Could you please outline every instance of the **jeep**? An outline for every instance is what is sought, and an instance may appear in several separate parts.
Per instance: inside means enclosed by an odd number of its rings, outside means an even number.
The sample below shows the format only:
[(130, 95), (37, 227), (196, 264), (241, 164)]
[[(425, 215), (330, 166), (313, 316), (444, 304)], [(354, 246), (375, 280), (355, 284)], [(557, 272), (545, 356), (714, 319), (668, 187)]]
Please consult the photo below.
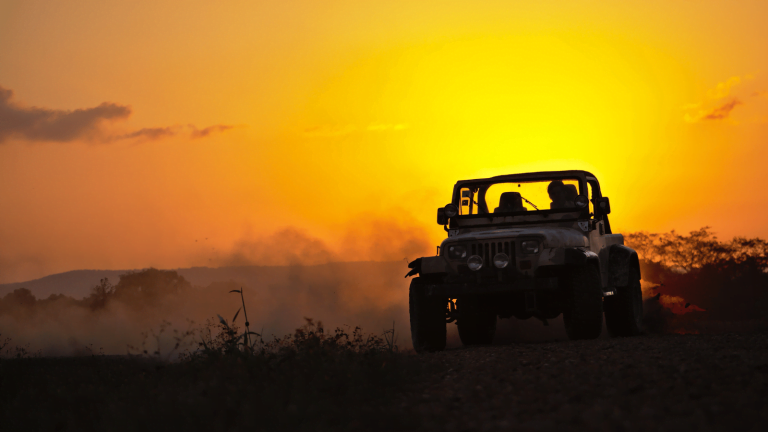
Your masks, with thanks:
[(603, 314), (610, 336), (634, 336), (641, 332), (643, 310), (638, 253), (625, 245), (623, 236), (612, 232), (608, 217), (611, 212), (609, 198), (602, 196), (597, 176), (585, 171), (571, 170), (506, 175), (480, 179), (458, 181), (454, 186), (451, 202), (437, 211), (437, 222), (444, 227), (447, 237), (437, 249), (436, 256), (419, 258), (409, 263), (410, 272), (405, 277), (413, 276), (409, 290), (409, 307), (412, 341), (416, 352), (444, 350), (446, 343), (446, 324), (455, 322), (463, 345), (490, 344), (494, 337), (498, 318), (539, 319), (545, 324), (562, 314), (568, 339), (595, 339), (602, 333)]

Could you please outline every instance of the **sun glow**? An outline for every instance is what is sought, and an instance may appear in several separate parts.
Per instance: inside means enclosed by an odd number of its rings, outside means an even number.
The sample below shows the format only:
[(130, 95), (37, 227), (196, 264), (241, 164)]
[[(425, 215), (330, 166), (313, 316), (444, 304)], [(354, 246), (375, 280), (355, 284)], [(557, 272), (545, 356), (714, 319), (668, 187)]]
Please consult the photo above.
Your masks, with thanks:
[[(0, 6), (0, 42), (5, 48), (0, 72), (0, 100), (16, 112), (65, 113), (110, 102), (122, 110), (119, 118), (96, 119), (87, 133), (53, 142), (32, 139), (39, 130), (0, 136), (0, 193), (5, 207), (0, 214), (0, 267), (36, 274), (72, 268), (171, 266), (207, 263), (209, 253), (229, 248), (240, 239), (293, 226), (328, 242), (340, 242), (338, 233), (375, 219), (426, 233), (435, 245), (446, 233), (434, 223), (435, 209), (447, 203), (456, 180), (530, 171), (580, 169), (596, 173), (613, 207), (612, 224), (615, 230), (683, 231), (710, 225), (724, 237), (737, 234), (768, 236), (763, 212), (768, 206), (764, 185), (768, 115), (765, 4), (736, 9), (715, 3), (622, 2), (604, 6), (553, 0), (525, 5), (491, 1), (468, 4), (437, 2), (313, 2), (210, 5), (205, 2), (166, 2), (138, 7), (131, 2), (69, 2), (67, 6), (26, 2)], [(201, 237), (210, 239), (206, 250), (193, 244)], [(759, 211), (733, 213), (733, 208), (753, 208)], [(380, 228), (359, 228), (369, 234)]]

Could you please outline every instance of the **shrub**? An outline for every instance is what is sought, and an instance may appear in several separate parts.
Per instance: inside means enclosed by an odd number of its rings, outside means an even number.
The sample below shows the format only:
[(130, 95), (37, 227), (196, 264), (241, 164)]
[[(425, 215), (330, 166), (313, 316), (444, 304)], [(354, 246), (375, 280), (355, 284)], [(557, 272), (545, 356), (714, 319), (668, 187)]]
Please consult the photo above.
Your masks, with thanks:
[(626, 243), (639, 252), (642, 279), (659, 285), (656, 289), (657, 293), (684, 298), (688, 302), (706, 310), (697, 314), (697, 319), (720, 320), (730, 321), (735, 320), (765, 319), (768, 308), (768, 241), (758, 238), (735, 237), (730, 241), (720, 241), (707, 226), (683, 236), (673, 231), (661, 234), (642, 232), (631, 233), (626, 236)]

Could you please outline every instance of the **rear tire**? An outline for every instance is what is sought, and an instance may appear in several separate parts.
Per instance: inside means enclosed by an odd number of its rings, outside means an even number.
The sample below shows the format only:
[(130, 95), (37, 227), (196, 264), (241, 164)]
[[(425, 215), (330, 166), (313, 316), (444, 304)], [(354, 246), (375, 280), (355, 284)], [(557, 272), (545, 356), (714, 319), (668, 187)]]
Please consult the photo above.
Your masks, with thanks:
[(630, 269), (628, 282), (627, 286), (617, 287), (614, 295), (605, 298), (604, 303), (606, 326), (609, 333), (612, 337), (627, 337), (639, 335), (642, 331), (643, 309), (642, 291), (640, 283), (640, 275), (638, 269), (634, 266)]
[(462, 298), (457, 300), (457, 307), (459, 314), (457, 321), (458, 332), (463, 345), (467, 346), (474, 345), (487, 345), (491, 344), (495, 335), (497, 320), (496, 313), (484, 304), (481, 299), (475, 298)]
[(413, 346), (417, 353), (440, 351), (444, 350), (446, 345), (446, 318), (447, 298), (426, 295), (425, 286), (418, 276), (411, 281), (409, 292), (409, 301), (410, 323)]
[(563, 316), (566, 332), (570, 340), (589, 339), (595, 339), (601, 335), (603, 317), (601, 280), (599, 272), (594, 266), (588, 264), (583, 266), (574, 267), (567, 277), (566, 296), (567, 300)]

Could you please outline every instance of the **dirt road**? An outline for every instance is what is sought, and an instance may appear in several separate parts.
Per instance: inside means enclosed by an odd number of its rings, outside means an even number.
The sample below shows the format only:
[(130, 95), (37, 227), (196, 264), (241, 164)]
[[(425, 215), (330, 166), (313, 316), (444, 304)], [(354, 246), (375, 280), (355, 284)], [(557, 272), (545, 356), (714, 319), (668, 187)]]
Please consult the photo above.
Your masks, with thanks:
[(421, 430), (472, 431), (481, 430), (526, 430), (685, 431), (730, 430), (749, 431), (768, 430), (768, 334), (720, 334), (716, 335), (663, 335), (587, 341), (532, 343), (453, 349), (423, 357), (438, 370), (447, 371), (436, 375), (428, 382), (417, 386), (402, 400), (401, 409), (422, 425)]

